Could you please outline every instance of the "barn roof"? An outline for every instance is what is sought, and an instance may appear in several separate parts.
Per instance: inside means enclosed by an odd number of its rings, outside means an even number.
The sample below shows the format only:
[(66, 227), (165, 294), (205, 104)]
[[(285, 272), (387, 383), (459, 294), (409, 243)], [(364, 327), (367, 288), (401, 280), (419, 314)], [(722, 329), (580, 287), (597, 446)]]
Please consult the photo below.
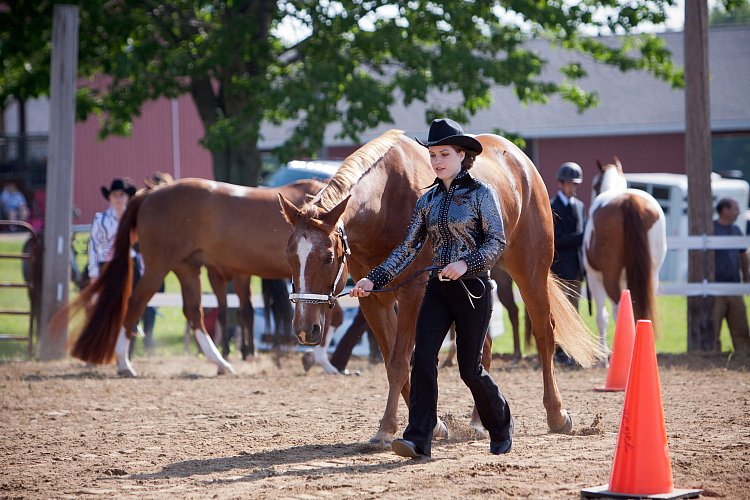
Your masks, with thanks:
[[(493, 90), (493, 104), (491, 108), (480, 112), (464, 125), (466, 130), (477, 133), (490, 131), (497, 128), (519, 134), (527, 139), (683, 132), (685, 119), (684, 89), (671, 89), (668, 84), (643, 71), (622, 72), (615, 68), (541, 41), (534, 41), (528, 45), (550, 63), (546, 75), (550, 78), (559, 78), (557, 68), (571, 61), (580, 61), (588, 75), (577, 83), (584, 89), (597, 92), (601, 101), (598, 106), (579, 114), (574, 106), (554, 96), (548, 104), (521, 105), (510, 87), (498, 87)], [(711, 121), (713, 131), (750, 131), (750, 26), (712, 28), (709, 34), (709, 54)], [(415, 103), (409, 107), (394, 106), (391, 111), (395, 124), (384, 124), (363, 134), (361, 138), (363, 142), (378, 136), (395, 125), (406, 130), (409, 135), (423, 137), (427, 135), (428, 126), (425, 122), (425, 103)], [(683, 32), (667, 32), (660, 35), (672, 53), (674, 63), (681, 68), (684, 64)], [(264, 127), (262, 148), (277, 146), (289, 135), (292, 124), (279, 127)], [(326, 132), (326, 145), (350, 144), (350, 140), (334, 138), (340, 130), (339, 125), (331, 125)], [(458, 96), (434, 93), (432, 99), (447, 104), (459, 102)]]

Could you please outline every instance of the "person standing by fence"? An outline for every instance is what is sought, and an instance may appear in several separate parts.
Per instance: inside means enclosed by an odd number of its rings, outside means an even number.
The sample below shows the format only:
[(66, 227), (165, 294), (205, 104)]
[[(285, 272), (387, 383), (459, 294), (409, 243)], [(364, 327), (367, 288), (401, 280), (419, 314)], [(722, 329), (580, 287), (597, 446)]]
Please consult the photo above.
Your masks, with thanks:
[[(720, 333), (723, 320), (726, 319), (735, 353), (750, 354), (750, 330), (743, 295), (730, 295), (728, 296), (716, 296), (714, 303), (714, 336), (717, 350), (721, 352)], [(714, 251), (715, 257), (715, 282), (731, 283), (750, 282), (750, 268), (748, 256), (746, 249), (723, 249)], [(730, 198), (723, 198), (718, 202), (716, 209), (719, 217), (713, 224), (714, 235), (733, 236), (742, 236), (741, 230), (735, 223), (740, 212), (738, 202)]]

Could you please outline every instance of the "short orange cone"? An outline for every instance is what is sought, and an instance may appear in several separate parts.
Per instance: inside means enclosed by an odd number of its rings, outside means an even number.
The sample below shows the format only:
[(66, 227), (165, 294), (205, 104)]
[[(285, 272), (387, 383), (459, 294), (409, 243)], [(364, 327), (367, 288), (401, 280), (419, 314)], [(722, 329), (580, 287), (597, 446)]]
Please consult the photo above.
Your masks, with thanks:
[(612, 352), (609, 369), (607, 375), (605, 386), (594, 388), (598, 391), (625, 391), (627, 380), (632, 357), (633, 346), (635, 339), (635, 324), (631, 296), (630, 291), (627, 289), (622, 291), (619, 304)]
[(636, 327), (635, 342), (618, 437), (609, 484), (601, 487), (581, 490), (582, 497), (666, 498), (697, 498), (703, 490), (678, 490), (674, 488), (661, 397), (659, 375), (654, 343), (652, 322), (647, 320), (639, 320)]

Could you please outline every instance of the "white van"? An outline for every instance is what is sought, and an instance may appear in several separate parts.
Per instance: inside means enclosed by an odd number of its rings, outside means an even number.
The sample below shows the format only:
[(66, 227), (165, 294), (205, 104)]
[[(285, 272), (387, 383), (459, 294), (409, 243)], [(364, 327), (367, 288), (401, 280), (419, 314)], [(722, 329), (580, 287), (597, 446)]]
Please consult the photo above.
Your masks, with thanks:
[[(686, 175), (665, 173), (625, 173), (630, 188), (640, 189), (649, 193), (658, 201), (665, 213), (667, 237), (688, 235), (688, 217), (687, 212), (688, 180)], [(739, 204), (741, 214), (736, 223), (744, 233), (747, 229), (748, 205), (750, 198), (750, 185), (746, 180), (722, 178), (719, 174), (711, 173), (712, 197), (712, 211), (713, 219), (718, 218), (714, 208), (720, 199), (726, 197), (734, 198)], [(687, 250), (668, 251), (663, 267), (660, 273), (660, 280), (671, 282), (687, 282), (688, 260)]]

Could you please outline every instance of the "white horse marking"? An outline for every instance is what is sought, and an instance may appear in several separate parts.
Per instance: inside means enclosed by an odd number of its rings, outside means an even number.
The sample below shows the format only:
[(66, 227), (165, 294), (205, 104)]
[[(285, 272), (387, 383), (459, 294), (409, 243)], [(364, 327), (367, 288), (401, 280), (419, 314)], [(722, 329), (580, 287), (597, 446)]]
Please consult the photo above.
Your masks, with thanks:
[(117, 371), (119, 375), (129, 377), (134, 377), (138, 376), (129, 359), (130, 340), (126, 334), (125, 328), (121, 326), (115, 346), (115, 353), (117, 361)]
[(218, 366), (218, 373), (222, 374), (228, 371), (234, 375), (235, 371), (231, 365), (224, 359), (217, 349), (210, 337), (206, 333), (199, 329), (194, 331), (196, 339), (202, 351), (208, 360)]

